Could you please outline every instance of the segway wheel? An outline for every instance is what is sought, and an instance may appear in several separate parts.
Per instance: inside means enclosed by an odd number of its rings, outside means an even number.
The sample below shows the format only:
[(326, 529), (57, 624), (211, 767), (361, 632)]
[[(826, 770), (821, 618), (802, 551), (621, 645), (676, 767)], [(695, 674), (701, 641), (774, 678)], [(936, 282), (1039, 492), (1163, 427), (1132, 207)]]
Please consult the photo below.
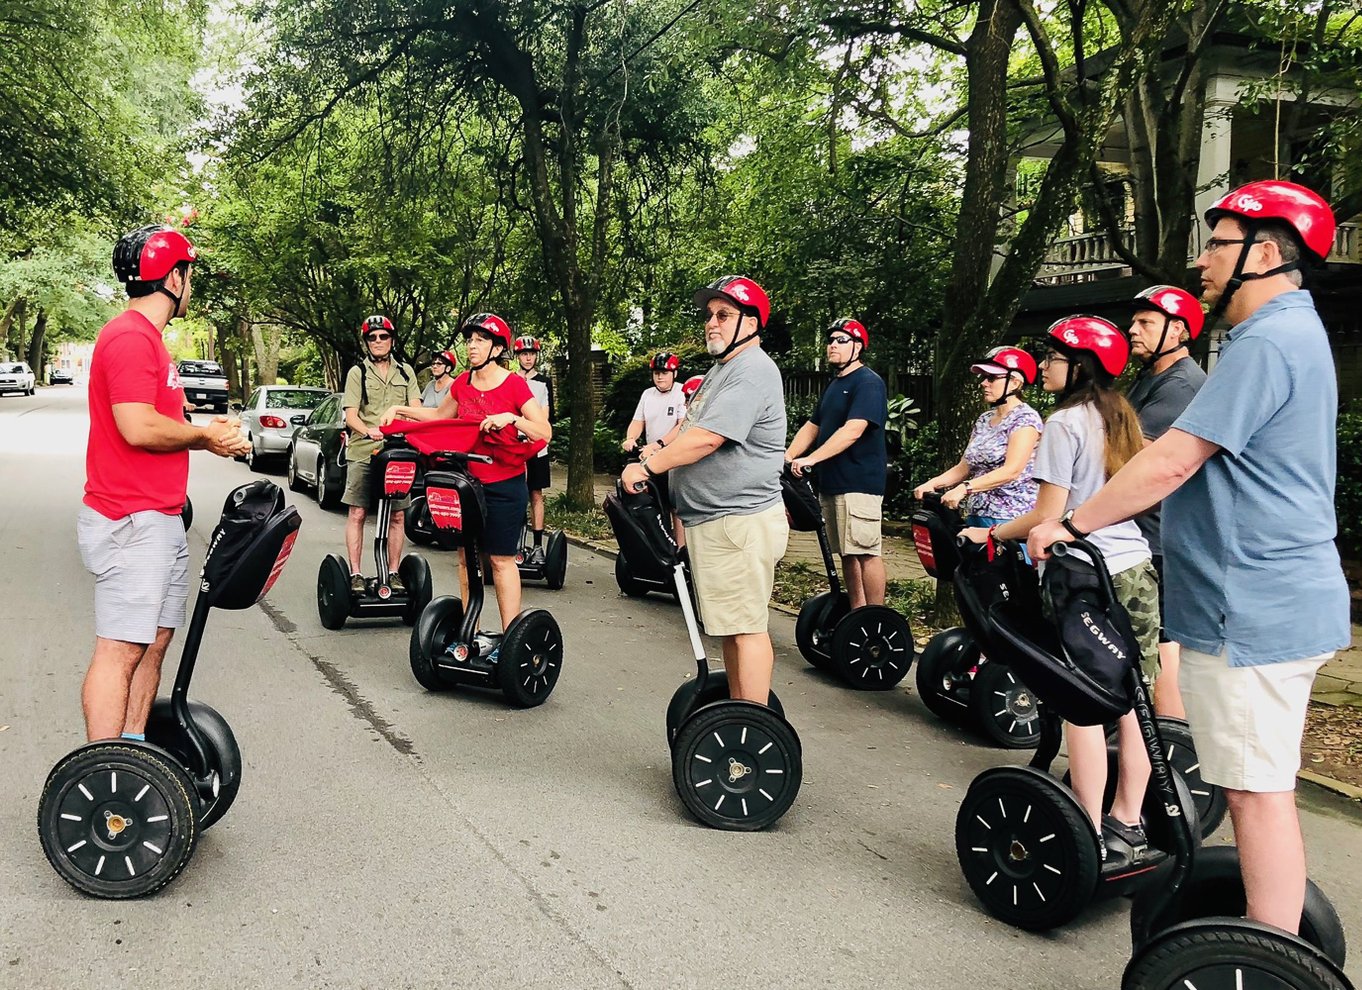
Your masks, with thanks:
[(497, 661), (497, 680), (504, 694), (515, 705), (526, 708), (542, 705), (553, 691), (561, 671), (563, 652), (563, 639), (558, 624), (550, 613), (542, 609), (527, 609), (515, 618), (503, 637)]
[(1339, 966), (1309, 945), (1278, 929), (1239, 918), (1221, 917), (1187, 922), (1161, 932), (1129, 961), (1122, 979), (1121, 990), (1183, 990), (1192, 986), (1198, 990), (1353, 990)]
[(1001, 767), (986, 771), (973, 781), (957, 815), (955, 832), (957, 857), (968, 884), (990, 914), (1011, 925), (1031, 931), (1047, 931), (1072, 921), (1090, 902), (1096, 890), (1101, 863), (1097, 837), (1090, 819), (1072, 794), (1047, 774), (1029, 767)]
[(407, 539), (415, 545), (422, 546), (428, 546), (435, 542), (435, 531), (429, 513), (428, 506), (425, 496), (415, 496), (404, 514), (404, 531)]
[(729, 701), (702, 709), (680, 727), (672, 754), (673, 778), (676, 790), (687, 809), (699, 822), (719, 830), (752, 831), (764, 829), (778, 821), (794, 803), (802, 781), (802, 751), (795, 730), (771, 708), (749, 702)]
[[(1130, 920), (1133, 941), (1141, 931), (1152, 933), (1150, 948), (1160, 939), (1158, 933), (1197, 919), (1221, 916), (1241, 918), (1247, 908), (1237, 848), (1230, 846), (1204, 846), (1197, 851), (1192, 874), (1186, 881), (1176, 904), (1156, 914), (1154, 909), (1161, 904), (1163, 885), (1156, 880), (1140, 888), (1132, 899)], [(1298, 931), (1301, 939), (1318, 950), (1340, 967), (1346, 964), (1346, 940), (1341, 920), (1332, 903), (1312, 880), (1307, 879), (1305, 897)]]
[[(193, 720), (208, 746), (209, 770), (217, 775), (216, 793), (206, 798), (198, 791), (198, 828), (204, 832), (222, 818), (234, 803), (241, 785), (243, 762), (239, 747), (229, 724), (215, 709), (203, 703), (190, 701), (188, 706)], [(169, 698), (160, 698), (153, 704), (146, 727), (146, 741), (167, 751), (185, 767), (194, 766), (188, 737), (174, 716)]]
[(963, 628), (957, 627), (943, 631), (932, 638), (917, 659), (915, 675), (918, 694), (926, 707), (939, 718), (958, 723), (963, 722), (969, 715), (968, 695), (961, 697), (956, 693), (955, 680), (979, 664), (980, 654), (978, 646)]
[(850, 687), (862, 690), (887, 690), (894, 687), (907, 675), (914, 658), (912, 635), (908, 621), (893, 609), (882, 606), (864, 606), (849, 613), (835, 627), (832, 638), (831, 661), (834, 668)]
[[(1219, 828), (1227, 811), (1227, 801), (1221, 787), (1203, 781), (1200, 771), (1200, 763), (1188, 723), (1181, 719), (1160, 715), (1158, 723), (1169, 763), (1181, 776), (1189, 788), (1199, 816), (1201, 838), (1208, 838)], [(1107, 732), (1108, 745), (1115, 744), (1116, 730), (1113, 725)]]
[(319, 618), (324, 628), (335, 631), (343, 628), (350, 613), (351, 601), (349, 585), (350, 571), (344, 561), (337, 554), (328, 554), (323, 560), (319, 569), (317, 589), (317, 603)]
[(422, 610), (412, 630), (409, 646), (409, 659), (412, 673), (420, 685), (430, 691), (441, 690), (449, 686), (442, 677), (436, 663), (458, 636), (464, 617), (464, 608), (460, 599), (453, 596), (442, 596), (433, 600)]
[(796, 623), (795, 633), (796, 645), (807, 662), (818, 669), (829, 670), (833, 668), (830, 652), (831, 644), (823, 635), (830, 633), (850, 610), (849, 600), (846, 594), (827, 591), (811, 597), (801, 607)]
[[(667, 743), (672, 744), (682, 720), (686, 713), (730, 698), (730, 694), (726, 670), (710, 670), (706, 680), (705, 689), (698, 699), (694, 701), (697, 691), (698, 680), (686, 681), (677, 689), (669, 703), (666, 715)], [(768, 696), (767, 706), (784, 718), (786, 712), (775, 691), (771, 690)]]
[(409, 554), (404, 556), (399, 565), (399, 575), (407, 590), (408, 603), (402, 617), (404, 623), (409, 626), (414, 626), (423, 610), (430, 603), (432, 596), (432, 582), (429, 564), (424, 558), (414, 554)]
[(975, 676), (969, 699), (971, 714), (975, 726), (996, 745), (1009, 749), (1032, 749), (1038, 744), (1040, 736), (1040, 700), (1024, 685), (1007, 664), (994, 660), (990, 660), (980, 665)]
[(625, 595), (636, 598), (643, 597), (647, 594), (648, 588), (633, 577), (632, 573), (623, 555), (619, 553), (615, 560), (615, 578), (618, 586)]
[(550, 590), (559, 590), (564, 586), (566, 574), (568, 553), (568, 545), (566, 536), (561, 530), (555, 532), (548, 537), (546, 548), (545, 578), (547, 586)]
[(95, 897), (119, 899), (143, 896), (160, 889), (176, 877), (192, 858), (197, 836), (192, 785), (184, 770), (152, 749), (110, 741), (84, 747), (66, 757), (49, 776), (39, 803), (38, 828), (43, 851), (58, 874), (75, 889)]

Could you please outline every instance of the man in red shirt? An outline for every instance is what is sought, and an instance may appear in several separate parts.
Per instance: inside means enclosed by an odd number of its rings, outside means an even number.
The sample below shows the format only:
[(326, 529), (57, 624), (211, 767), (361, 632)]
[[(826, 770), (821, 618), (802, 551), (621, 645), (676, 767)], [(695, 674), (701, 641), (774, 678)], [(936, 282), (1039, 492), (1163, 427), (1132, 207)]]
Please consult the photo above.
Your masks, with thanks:
[(172, 319), (185, 313), (190, 296), (190, 266), (197, 252), (184, 235), (168, 227), (146, 226), (123, 236), (114, 248), (113, 268), (129, 295), (128, 309), (101, 328), (92, 357), (88, 400), (90, 417), (85, 494), (77, 525), (78, 543), (85, 565), (96, 576), (95, 603), (96, 647), (81, 691), (88, 739), (144, 738), (145, 724), (159, 685), (161, 664), (175, 628), (184, 624), (188, 591), (188, 550), (180, 514), (186, 499), (189, 449), (205, 449), (225, 458), (243, 454), (249, 449), (235, 422), (219, 416), (203, 428), (187, 423), (184, 414), (184, 395), (174, 363), (160, 335)]

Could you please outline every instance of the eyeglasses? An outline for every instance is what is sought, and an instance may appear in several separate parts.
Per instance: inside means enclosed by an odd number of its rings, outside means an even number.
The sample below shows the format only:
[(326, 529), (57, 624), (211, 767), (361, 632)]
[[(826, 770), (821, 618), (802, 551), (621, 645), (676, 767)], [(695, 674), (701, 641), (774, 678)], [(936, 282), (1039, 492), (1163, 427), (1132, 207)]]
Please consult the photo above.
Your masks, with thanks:
[(849, 345), (857, 339), (846, 335), (830, 335), (827, 339), (828, 345)]
[(1237, 238), (1239, 239), (1211, 237), (1204, 242), (1203, 251), (1206, 254), (1213, 254), (1222, 247), (1235, 244), (1248, 244), (1257, 243), (1256, 241), (1246, 238)]
[(1070, 360), (1066, 356), (1052, 351), (1046, 353), (1040, 363), (1043, 365), (1047, 365), (1055, 363), (1066, 363)]
[(714, 311), (707, 311), (703, 314), (706, 324), (712, 320), (717, 320), (721, 325), (726, 323), (731, 319), (739, 314), (733, 311), (724, 309)]
[(372, 333), (366, 335), (365, 339), (369, 341), (382, 341), (391, 340), (391, 334), (385, 333)]

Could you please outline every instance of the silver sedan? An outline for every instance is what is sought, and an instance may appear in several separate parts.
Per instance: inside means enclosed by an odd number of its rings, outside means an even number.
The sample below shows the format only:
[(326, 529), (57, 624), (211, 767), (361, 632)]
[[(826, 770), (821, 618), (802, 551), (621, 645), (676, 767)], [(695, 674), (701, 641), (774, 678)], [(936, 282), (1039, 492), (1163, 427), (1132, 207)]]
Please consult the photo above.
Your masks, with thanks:
[(329, 390), (320, 388), (289, 386), (261, 386), (254, 391), (240, 412), (241, 432), (251, 443), (251, 448), (243, 459), (252, 470), (259, 470), (265, 460), (281, 457), (287, 453), (292, 435), (297, 424), (292, 421), (295, 416), (305, 417), (331, 394)]

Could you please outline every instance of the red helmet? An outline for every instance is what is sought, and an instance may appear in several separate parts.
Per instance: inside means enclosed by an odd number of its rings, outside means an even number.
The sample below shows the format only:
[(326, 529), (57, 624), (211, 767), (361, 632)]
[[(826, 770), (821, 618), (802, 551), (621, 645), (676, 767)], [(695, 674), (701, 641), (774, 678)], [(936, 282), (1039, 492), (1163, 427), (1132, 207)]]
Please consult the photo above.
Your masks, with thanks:
[(1100, 367), (1114, 379), (1125, 369), (1130, 353), (1129, 339), (1112, 323), (1102, 318), (1090, 316), (1073, 316), (1056, 321), (1047, 331), (1047, 343), (1053, 348), (1071, 356), (1081, 353), (1087, 353), (1095, 356)]
[(735, 305), (746, 314), (754, 315), (757, 319), (759, 329), (766, 327), (770, 314), (770, 302), (766, 293), (755, 281), (743, 276), (724, 276), (697, 291), (693, 296), (694, 305), (702, 309), (707, 301), (714, 299), (723, 299)]
[(515, 338), (513, 350), (518, 354), (525, 351), (539, 352), (542, 351), (542, 343), (538, 338), (526, 335)]
[(682, 388), (683, 397), (688, 401), (699, 389), (704, 379), (704, 375), (696, 375), (689, 378), (683, 383)]
[(193, 263), (197, 257), (197, 250), (182, 233), (164, 225), (149, 225), (130, 232), (121, 237), (114, 247), (112, 263), (116, 278), (124, 284), (140, 282), (156, 282), (165, 278), (179, 263)]
[(481, 331), (491, 336), (493, 340), (501, 343), (506, 350), (511, 350), (514, 335), (508, 323), (503, 319), (495, 314), (488, 312), (482, 312), (469, 317), (464, 323), (461, 329), (462, 334), (466, 339), (475, 331)]
[(1294, 183), (1277, 180), (1263, 180), (1246, 184), (1230, 192), (1215, 202), (1205, 213), (1206, 222), (1212, 227), (1224, 216), (1231, 216), (1251, 224), (1268, 220), (1281, 221), (1294, 230), (1304, 249), (1318, 261), (1322, 262), (1333, 247), (1336, 225), (1333, 212), (1326, 201), (1309, 189)]
[(451, 369), (456, 368), (458, 363), (457, 358), (452, 349), (448, 349), (436, 353), (432, 359), (432, 363), (438, 361), (444, 364)]
[(1181, 319), (1187, 326), (1190, 338), (1195, 340), (1203, 328), (1205, 315), (1199, 302), (1192, 294), (1182, 288), (1166, 285), (1154, 285), (1138, 293), (1133, 302), (1135, 310), (1148, 309), (1155, 310), (1170, 318)]
[(679, 356), (669, 352), (659, 352), (650, 359), (649, 364), (650, 371), (656, 372), (660, 371), (676, 373), (680, 366)]
[(841, 318), (830, 324), (824, 336), (829, 336), (838, 332), (846, 334), (861, 344), (863, 350), (869, 348), (869, 336), (868, 331), (863, 324), (853, 318)]
[(360, 338), (366, 338), (372, 332), (378, 330), (386, 330), (391, 334), (395, 335), (395, 327), (391, 320), (381, 315), (373, 315), (366, 318), (361, 325), (359, 331)]
[(1007, 375), (1015, 372), (1022, 377), (1024, 384), (1034, 384), (1037, 376), (1037, 364), (1034, 357), (1023, 349), (1009, 346), (999, 346), (988, 351), (980, 362), (971, 365), (970, 369), (972, 373), (986, 375)]

